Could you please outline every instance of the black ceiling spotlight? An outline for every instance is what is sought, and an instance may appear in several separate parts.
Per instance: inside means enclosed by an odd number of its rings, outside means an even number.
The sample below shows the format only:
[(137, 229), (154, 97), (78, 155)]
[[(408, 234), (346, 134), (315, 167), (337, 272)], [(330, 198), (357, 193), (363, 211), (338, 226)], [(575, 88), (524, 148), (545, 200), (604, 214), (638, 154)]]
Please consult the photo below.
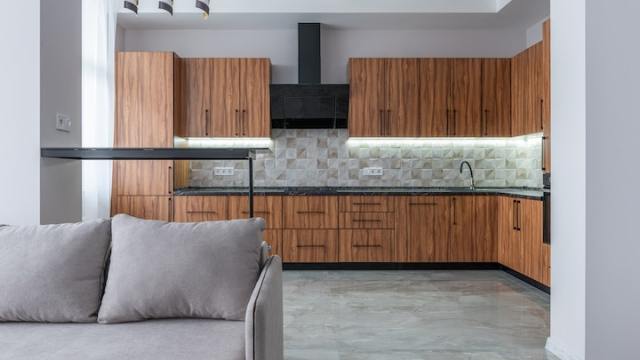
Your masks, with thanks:
[(139, 0), (125, 0), (124, 3), (124, 8), (129, 10), (135, 13), (136, 14), (138, 14), (138, 6)]
[(159, 0), (158, 4), (158, 8), (166, 11), (173, 16), (173, 4), (174, 0)]
[(195, 3), (196, 8), (201, 9), (203, 12), (203, 18), (207, 19), (210, 13), (210, 8), (209, 3), (210, 5), (210, 0), (196, 0), (196, 5)]

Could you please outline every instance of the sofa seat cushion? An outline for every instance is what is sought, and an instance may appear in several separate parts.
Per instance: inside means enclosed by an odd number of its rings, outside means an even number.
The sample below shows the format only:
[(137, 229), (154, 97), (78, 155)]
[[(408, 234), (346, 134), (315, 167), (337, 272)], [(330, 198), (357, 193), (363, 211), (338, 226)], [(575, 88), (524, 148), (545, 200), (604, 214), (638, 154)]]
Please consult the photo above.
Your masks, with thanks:
[(141, 360), (178, 359), (237, 360), (244, 359), (244, 322), (202, 319), (168, 319), (133, 323), (103, 325), (97, 324), (49, 324), (27, 323), (4, 323), (0, 325), (0, 359), (22, 360), (27, 359), (71, 360), (78, 359), (86, 360), (97, 359), (134, 359)]

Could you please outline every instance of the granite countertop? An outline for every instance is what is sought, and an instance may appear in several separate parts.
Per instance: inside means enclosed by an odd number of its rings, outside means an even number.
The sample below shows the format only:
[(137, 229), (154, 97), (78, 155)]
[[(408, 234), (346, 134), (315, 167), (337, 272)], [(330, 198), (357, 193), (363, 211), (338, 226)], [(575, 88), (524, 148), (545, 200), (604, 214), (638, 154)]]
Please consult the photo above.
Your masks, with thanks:
[[(473, 190), (466, 187), (450, 187), (444, 188), (422, 187), (305, 187), (254, 187), (254, 193), (258, 195), (465, 195), (469, 194), (476, 195), (506, 195), (516, 197), (532, 199), (542, 199), (545, 193), (550, 193), (549, 189), (515, 188), (477, 188)], [(247, 187), (214, 187), (210, 188), (183, 188), (175, 190), (174, 195), (179, 196), (204, 196), (227, 195), (245, 195), (249, 192)]]

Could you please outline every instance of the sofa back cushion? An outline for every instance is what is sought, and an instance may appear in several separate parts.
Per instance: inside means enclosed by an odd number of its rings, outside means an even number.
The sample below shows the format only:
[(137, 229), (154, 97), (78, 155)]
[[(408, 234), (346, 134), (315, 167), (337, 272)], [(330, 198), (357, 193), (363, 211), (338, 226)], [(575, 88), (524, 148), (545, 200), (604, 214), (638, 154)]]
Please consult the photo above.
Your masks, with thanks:
[(0, 226), (0, 321), (57, 322), (95, 322), (102, 294), (104, 269), (110, 241), (110, 232), (111, 228), (109, 220), (99, 220), (84, 223), (34, 226)]
[(262, 219), (239, 220), (195, 223), (171, 223), (138, 219), (127, 215), (118, 215), (112, 219), (112, 250), (110, 267), (105, 291), (98, 317), (99, 323), (113, 323), (162, 318), (208, 318), (232, 320), (242, 320), (250, 297), (259, 275), (260, 265), (260, 248), (264, 223)]

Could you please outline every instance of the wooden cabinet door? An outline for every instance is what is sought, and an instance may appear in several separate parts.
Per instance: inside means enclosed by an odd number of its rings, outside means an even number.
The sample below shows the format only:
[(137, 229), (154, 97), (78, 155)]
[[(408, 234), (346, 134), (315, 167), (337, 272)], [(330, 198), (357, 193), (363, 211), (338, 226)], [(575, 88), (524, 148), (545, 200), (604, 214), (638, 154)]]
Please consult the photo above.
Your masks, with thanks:
[(194, 222), (228, 220), (227, 204), (227, 196), (177, 196), (175, 199), (174, 217), (176, 222)]
[(530, 86), (528, 99), (530, 112), (526, 128), (526, 133), (538, 133), (543, 132), (544, 128), (545, 105), (544, 90), (544, 81), (543, 77), (544, 63), (543, 58), (544, 54), (543, 43), (539, 42), (528, 49), (528, 76), (530, 80)]
[(385, 100), (385, 59), (374, 59), (354, 58), (349, 60), (350, 93), (348, 126), (349, 128), (349, 136), (354, 137), (375, 137), (384, 136)]
[(271, 250), (270, 255), (278, 255), (282, 257), (282, 242), (283, 230), (279, 229), (265, 229), (263, 233), (263, 239), (271, 246)]
[(270, 63), (269, 59), (239, 59), (240, 73), (240, 87), (241, 91), (240, 106), (240, 123), (239, 136), (248, 137), (270, 137), (271, 133), (270, 94), (269, 88), (270, 80)]
[(174, 86), (174, 54), (166, 52), (118, 52), (116, 62), (116, 116), (114, 138), (114, 147), (173, 147), (174, 91), (178, 91)]
[(391, 212), (395, 211), (395, 205), (392, 197), (386, 196), (339, 196), (339, 212)]
[(501, 197), (499, 201), (498, 242), (498, 259), (500, 263), (516, 271), (522, 271), (522, 243), (520, 233), (518, 230), (518, 201), (509, 197)]
[(209, 124), (210, 136), (215, 137), (232, 137), (241, 135), (240, 113), (241, 107), (240, 100), (241, 96), (240, 77), (240, 59), (218, 58), (214, 59), (207, 59), (210, 71), (210, 98), (209, 103), (211, 104)]
[(498, 262), (498, 252), (497, 248), (498, 238), (498, 199), (494, 196), (478, 196), (474, 198), (475, 210), (475, 221), (473, 235), (474, 261), (481, 262)]
[(283, 201), (284, 227), (287, 229), (338, 229), (338, 202), (336, 197), (332, 196), (286, 196)]
[(451, 217), (449, 222), (450, 230), (450, 236), (447, 261), (451, 262), (475, 262), (474, 235), (475, 209), (473, 196), (449, 196)]
[(406, 246), (406, 250), (397, 249), (405, 254), (398, 257), (398, 261), (417, 262), (448, 262), (449, 216), (449, 200), (445, 197), (418, 196), (416, 197), (403, 197), (397, 213), (398, 246)]
[(172, 195), (173, 191), (173, 161), (169, 160), (117, 160), (113, 162), (113, 180), (112, 193), (116, 195), (162, 196)]
[(211, 123), (212, 110), (211, 101), (211, 67), (208, 59), (185, 59), (182, 61), (183, 71), (183, 101), (182, 105), (184, 108), (183, 116), (184, 126), (184, 134), (179, 135), (189, 137), (207, 137), (212, 136)]
[(339, 231), (339, 262), (389, 262), (393, 260), (394, 230), (376, 229), (343, 229)]
[(419, 59), (388, 59), (386, 62), (386, 112), (383, 123), (384, 127), (384, 135), (393, 137), (416, 137), (420, 133), (419, 94)]
[(512, 122), (512, 136), (518, 136), (526, 134), (526, 121), (528, 109), (528, 101), (527, 103), (529, 82), (528, 75), (528, 55), (526, 51), (523, 51), (512, 58), (511, 76), (512, 80), (512, 86), (511, 84), (512, 94), (511, 114)]
[(474, 137), (481, 136), (481, 96), (482, 88), (481, 84), (482, 64), (482, 59), (452, 59), (452, 83), (451, 81), (453, 105), (452, 105), (453, 113), (449, 131), (449, 136), (466, 137)]
[(494, 137), (511, 137), (511, 59), (484, 59), (482, 62), (482, 103), (481, 126), (481, 136)]
[(285, 229), (283, 233), (282, 248), (283, 261), (290, 263), (321, 263), (336, 262), (338, 258), (338, 230), (316, 229), (301, 229), (295, 230), (289, 229)]
[(450, 109), (449, 104), (451, 73), (450, 64), (447, 59), (420, 59), (420, 136), (427, 137), (442, 137), (448, 135), (448, 128), (450, 116)]
[(542, 77), (543, 89), (542, 91), (544, 104), (543, 125), (543, 171), (547, 172), (551, 171), (551, 98), (551, 48), (551, 37), (550, 20), (548, 20), (543, 23), (543, 51), (542, 60), (543, 64)]
[(522, 239), (523, 249), (523, 274), (537, 281), (541, 282), (543, 273), (543, 256), (542, 252), (543, 240), (543, 205), (542, 201), (536, 200), (527, 200), (523, 199), (519, 201), (520, 221), (519, 225)]
[(124, 196), (114, 195), (112, 201), (112, 207), (111, 212), (113, 217), (118, 214), (127, 214), (139, 218), (150, 220), (172, 221), (172, 214), (173, 206), (172, 202), (173, 198), (168, 196)]
[(545, 285), (549, 287), (551, 286), (551, 246), (548, 244), (543, 244), (542, 247), (542, 269), (541, 267), (542, 274), (540, 282)]
[[(266, 229), (279, 229), (283, 227), (282, 196), (254, 196), (254, 213), (255, 217), (262, 217), (265, 221)], [(245, 219), (249, 216), (247, 196), (230, 196), (228, 199), (229, 219)]]

